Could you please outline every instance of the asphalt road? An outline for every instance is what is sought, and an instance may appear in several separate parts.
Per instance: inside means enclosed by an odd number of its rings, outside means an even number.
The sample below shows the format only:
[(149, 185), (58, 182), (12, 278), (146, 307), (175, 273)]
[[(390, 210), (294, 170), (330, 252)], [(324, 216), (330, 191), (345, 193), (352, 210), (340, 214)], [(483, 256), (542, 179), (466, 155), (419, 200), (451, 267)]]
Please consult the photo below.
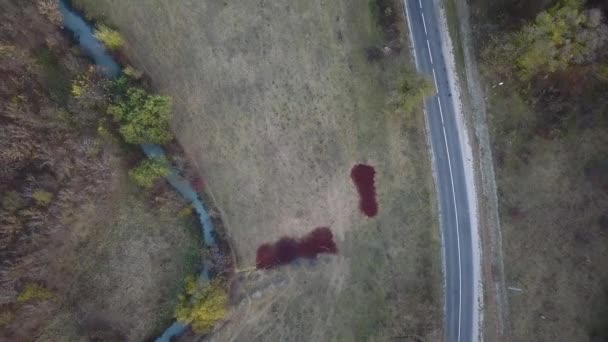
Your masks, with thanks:
[(471, 225), (464, 171), (464, 162), (459, 139), (455, 113), (442, 46), (438, 16), (433, 0), (404, 0), (409, 28), (411, 32), (416, 58), (416, 66), (419, 72), (429, 75), (436, 85), (437, 95), (428, 98), (425, 102), (425, 113), (429, 126), (440, 212), (440, 221), (443, 234), (443, 246), (445, 293), (445, 314), (444, 331), (446, 342), (473, 342), (474, 302), (474, 288), (473, 257), (471, 234)]

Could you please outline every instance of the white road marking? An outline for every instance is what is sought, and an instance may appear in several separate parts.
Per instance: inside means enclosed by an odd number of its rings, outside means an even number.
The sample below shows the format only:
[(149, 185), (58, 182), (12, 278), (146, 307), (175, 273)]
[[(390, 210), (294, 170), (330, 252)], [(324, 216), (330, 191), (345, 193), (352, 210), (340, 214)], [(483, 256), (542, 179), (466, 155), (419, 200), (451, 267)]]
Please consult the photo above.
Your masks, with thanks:
[[(458, 322), (457, 342), (460, 342), (461, 330), (462, 302), (462, 268), (460, 246), (459, 224), (458, 219), (458, 208), (456, 200), (454, 183), (449, 148), (447, 140), (447, 136), (445, 128), (441, 102), (437, 94), (437, 99), (439, 108), (444, 140), (448, 162), (448, 168), (450, 176), (456, 221), (457, 250), (458, 256), (459, 291)], [(408, 26), (410, 33), (410, 38), (412, 41), (412, 45), (416, 67), (419, 69), (418, 59), (415, 53), (415, 46), (413, 36), (413, 32), (409, 12), (407, 9), (407, 0), (404, 0), (406, 16), (407, 16)], [(438, 94), (439, 92), (434, 67), (432, 69), (433, 75), (436, 89)], [(430, 48), (430, 44), (427, 37), (427, 48), (429, 52), (429, 56), (432, 64), (433, 64), (432, 55)], [(422, 13), (423, 24), (426, 35), (427, 33), (426, 25), (425, 23), (424, 14)], [(421, 0), (418, 0), (420, 8), (421, 10), (422, 8)], [(424, 109), (425, 117), (427, 113), (425, 108)]]
[[(456, 199), (455, 194), (455, 190), (452, 170), (450, 158), (449, 145), (448, 147), (446, 130), (444, 125), (442, 125), (443, 132), (448, 162), (448, 167), (450, 175), (451, 185), (454, 204), (456, 223), (457, 248), (458, 256), (459, 282), (459, 294), (458, 317), (458, 335), (457, 341), (460, 341), (461, 318), (462, 304), (462, 267), (461, 263), (460, 240), (459, 231), (458, 212), (458, 208)], [(443, 117), (441, 103), (438, 95), (437, 97), (441, 119), (443, 123)]]
[(423, 24), (425, 35), (429, 34), (427, 32), (427, 28), (426, 26), (424, 14), (422, 12), (422, 18)]
[[(437, 99), (440, 110), (440, 114), (441, 114), (441, 103), (438, 95), (437, 98)], [(441, 119), (442, 125), (443, 127), (444, 123), (443, 115), (440, 115)], [(445, 133), (445, 130), (444, 131)]]

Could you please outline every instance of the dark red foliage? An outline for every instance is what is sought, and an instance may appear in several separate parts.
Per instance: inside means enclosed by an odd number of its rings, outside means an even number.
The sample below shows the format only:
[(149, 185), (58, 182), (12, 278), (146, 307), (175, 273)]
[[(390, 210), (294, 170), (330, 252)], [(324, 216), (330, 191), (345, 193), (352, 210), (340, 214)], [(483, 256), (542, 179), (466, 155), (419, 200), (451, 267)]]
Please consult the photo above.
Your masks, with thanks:
[(314, 258), (317, 254), (324, 253), (329, 253), (334, 254), (338, 251), (335, 243), (333, 240), (333, 235), (331, 231), (328, 227), (317, 227), (312, 232), (300, 239), (299, 246), (299, 250), (300, 256), (307, 258)]
[(288, 237), (283, 237), (276, 242), (274, 247), (275, 255), (275, 260), (281, 264), (285, 264), (289, 263), (298, 258), (299, 254), (299, 245), (296, 239)]
[(375, 178), (375, 171), (373, 167), (365, 164), (356, 164), (351, 171), (351, 177), (357, 188), (360, 198), (360, 209), (367, 217), (373, 217), (377, 215), (378, 210), (378, 206), (376, 198), (375, 183), (374, 176)]
[(275, 250), (274, 245), (267, 243), (260, 245), (257, 250), (256, 261), (256, 268), (270, 268), (277, 263), (276, 258), (276, 254)]
[(256, 267), (260, 269), (269, 269), (281, 265), (289, 263), (301, 257), (311, 259), (315, 258), (318, 254), (325, 253), (335, 254), (337, 250), (336, 244), (333, 240), (333, 235), (331, 231), (328, 227), (317, 227), (312, 232), (298, 240), (288, 237), (283, 237), (273, 244), (267, 243), (261, 245), (257, 250), (256, 263)]

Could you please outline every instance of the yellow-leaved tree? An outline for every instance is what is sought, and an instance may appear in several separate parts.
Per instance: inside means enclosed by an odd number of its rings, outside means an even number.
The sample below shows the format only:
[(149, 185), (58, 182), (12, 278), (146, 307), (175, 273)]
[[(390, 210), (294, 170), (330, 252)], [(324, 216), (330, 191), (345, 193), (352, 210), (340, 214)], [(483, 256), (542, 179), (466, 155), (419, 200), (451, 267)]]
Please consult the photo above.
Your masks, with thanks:
[(185, 285), (185, 293), (179, 296), (179, 303), (176, 309), (175, 314), (176, 319), (181, 322), (190, 325), (196, 333), (203, 334), (209, 332), (217, 322), (223, 319), (227, 313), (227, 307), (228, 297), (222, 279), (216, 279), (208, 283), (204, 284), (199, 283), (195, 277), (190, 276), (186, 278)]

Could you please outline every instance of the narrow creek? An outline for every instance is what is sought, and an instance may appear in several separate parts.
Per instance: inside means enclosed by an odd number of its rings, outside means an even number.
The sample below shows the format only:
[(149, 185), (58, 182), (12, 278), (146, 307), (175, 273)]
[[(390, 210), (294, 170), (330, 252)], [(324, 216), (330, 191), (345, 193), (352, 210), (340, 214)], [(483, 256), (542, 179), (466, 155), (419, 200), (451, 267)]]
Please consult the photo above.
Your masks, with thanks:
[[(79, 13), (71, 8), (67, 0), (59, 0), (59, 9), (63, 17), (63, 26), (70, 32), (81, 48), (101, 69), (104, 76), (110, 79), (116, 78), (121, 72), (121, 67), (108, 52), (100, 41), (95, 38), (92, 25), (86, 21), (82, 17)], [(204, 243), (207, 248), (212, 247), (216, 245), (214, 234), (215, 230), (211, 219), (200, 196), (189, 181), (180, 175), (178, 169), (172, 168), (166, 179), (171, 186), (186, 200), (192, 205), (198, 216)], [(166, 329), (162, 335), (155, 340), (157, 342), (169, 342), (171, 338), (182, 334), (187, 327), (183, 324), (176, 321), (171, 326)], [(141, 147), (144, 153), (149, 157), (158, 157), (166, 154), (161, 146), (152, 144), (143, 144)], [(199, 277), (202, 281), (209, 281), (209, 265), (205, 262)]]

